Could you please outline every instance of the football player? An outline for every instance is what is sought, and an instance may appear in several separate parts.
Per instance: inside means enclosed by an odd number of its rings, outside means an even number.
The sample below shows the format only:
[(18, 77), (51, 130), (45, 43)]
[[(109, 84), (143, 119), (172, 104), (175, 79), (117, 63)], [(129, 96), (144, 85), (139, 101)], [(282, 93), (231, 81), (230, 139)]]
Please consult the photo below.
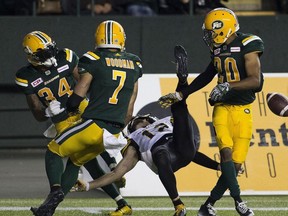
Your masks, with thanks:
[[(149, 168), (158, 175), (168, 194), (174, 206), (175, 210), (174, 216), (182, 216), (186, 215), (186, 209), (179, 196), (176, 183), (174, 172), (186, 166), (192, 161), (208, 168), (219, 170), (219, 163), (211, 159), (205, 155), (197, 151), (197, 143), (195, 140), (192, 123), (192, 119), (187, 108), (186, 101), (184, 98), (181, 102), (172, 105), (172, 115), (162, 119), (158, 119), (149, 115), (135, 116), (129, 123), (127, 127), (128, 135), (128, 139), (126, 147), (122, 150), (123, 158), (116, 167), (115, 170), (89, 183), (78, 181), (78, 190), (89, 190), (109, 184), (120, 178), (126, 173), (133, 169), (139, 160), (144, 161)], [(187, 85), (187, 60), (186, 53), (181, 46), (175, 46), (175, 56), (178, 67), (177, 74), (179, 81), (177, 88), (179, 90)]]
[(214, 207), (215, 202), (221, 198), (226, 190), (230, 189), (230, 194), (234, 199), (236, 211), (242, 216), (253, 216), (253, 212), (240, 197), (240, 188), (237, 179), (237, 172), (246, 158), (252, 136), (252, 104), (255, 99), (255, 93), (261, 91), (263, 84), (263, 76), (261, 72), (261, 68), (260, 57), (264, 50), (264, 44), (260, 37), (252, 34), (243, 33), (239, 32), (239, 25), (238, 20), (234, 12), (229, 9), (223, 8), (216, 8), (207, 14), (203, 24), (204, 40), (210, 49), (212, 60), (204, 72), (197, 76), (189, 86), (181, 91), (163, 96), (158, 100), (163, 107), (169, 107), (170, 105), (179, 101), (210, 83), (216, 74), (218, 75), (218, 82), (211, 92), (209, 102), (214, 107), (212, 120), (221, 157), (221, 167), (222, 173), (217, 183), (206, 202), (200, 208), (197, 216), (212, 216), (216, 215)]
[[(97, 28), (95, 33), (96, 45), (95, 50), (86, 52), (79, 60), (79, 70), (80, 78), (75, 87), (73, 92), (68, 99), (66, 105), (66, 111), (68, 115), (77, 111), (79, 106), (89, 91), (89, 100), (88, 105), (84, 111), (79, 122), (61, 133), (48, 144), (48, 149), (46, 157), (51, 158), (57, 157), (60, 158), (69, 157), (71, 160), (71, 166), (75, 167), (75, 172), (62, 175), (63, 171), (63, 165), (54, 160), (50, 160), (46, 163), (46, 167), (48, 178), (53, 180), (53, 184), (51, 184), (51, 190), (47, 198), (34, 214), (37, 215), (52, 215), (59, 203), (64, 200), (64, 195), (70, 190), (77, 180), (79, 168), (90, 160), (94, 161), (95, 157), (105, 150), (104, 141), (108, 137), (117, 137), (127, 121), (132, 115), (134, 103), (136, 99), (138, 88), (138, 80), (142, 75), (142, 67), (140, 58), (133, 54), (125, 51), (125, 44), (126, 36), (123, 28), (118, 22), (111, 20), (103, 21)], [(131, 207), (124, 203), (123, 205), (110, 215), (130, 215), (132, 211)]]
[[(75, 52), (69, 49), (64, 49), (58, 50), (54, 41), (46, 33), (39, 31), (34, 31), (27, 34), (23, 40), (23, 44), (24, 52), (26, 53), (29, 64), (23, 67), (17, 71), (15, 82), (26, 96), (27, 102), (36, 120), (41, 121), (45, 121), (49, 119), (54, 123), (48, 132), (50, 135), (55, 136), (71, 126), (80, 120), (81, 115), (88, 104), (86, 99), (81, 102), (78, 110), (71, 115), (64, 111), (68, 97), (72, 94), (76, 81), (79, 80), (78, 67), (78, 57)], [(102, 189), (115, 200), (120, 208), (128, 204), (126, 202), (113, 185), (110, 185)], [(85, 164), (85, 165), (90, 174), (95, 178), (104, 174), (104, 172), (97, 162), (97, 160)], [(110, 158), (107, 152), (103, 152), (101, 155), (111, 168), (114, 168), (116, 163), (115, 158)], [(73, 172), (74, 169), (70, 159), (68, 159), (66, 173)], [(58, 160), (58, 157), (49, 157), (47, 152), (45, 159), (47, 163), (51, 160)], [(49, 180), (53, 186), (53, 179)], [(38, 209), (31, 209), (36, 212)]]

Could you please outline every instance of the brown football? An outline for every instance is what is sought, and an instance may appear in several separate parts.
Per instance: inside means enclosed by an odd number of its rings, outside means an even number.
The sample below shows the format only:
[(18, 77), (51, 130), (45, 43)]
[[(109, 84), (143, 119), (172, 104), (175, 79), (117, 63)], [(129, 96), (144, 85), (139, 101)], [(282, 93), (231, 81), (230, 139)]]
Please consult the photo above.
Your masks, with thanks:
[(280, 93), (274, 92), (272, 93), (268, 93), (266, 96), (266, 100), (269, 108), (274, 114), (279, 116), (283, 116), (287, 117), (288, 115), (288, 97)]

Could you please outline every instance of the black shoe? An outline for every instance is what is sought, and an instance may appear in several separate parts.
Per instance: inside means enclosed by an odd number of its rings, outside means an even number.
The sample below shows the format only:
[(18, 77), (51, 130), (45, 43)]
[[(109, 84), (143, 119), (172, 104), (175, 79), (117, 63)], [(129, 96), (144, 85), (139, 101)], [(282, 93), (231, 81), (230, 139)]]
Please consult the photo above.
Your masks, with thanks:
[(34, 216), (52, 216), (54, 213), (56, 208), (59, 204), (59, 203), (63, 201), (64, 197), (64, 194), (61, 188), (52, 192), (51, 191), (45, 201), (41, 204), (39, 208), (30, 207), (32, 208), (30, 210), (33, 212)]
[(30, 210), (32, 211), (33, 215), (38, 216), (53, 216), (54, 212), (55, 212), (55, 208), (48, 211), (46, 213), (42, 211), (43, 212), (38, 211), (38, 208), (34, 207), (31, 207)]
[(173, 216), (186, 216), (187, 212), (185, 207), (184, 204), (180, 204), (176, 206), (175, 207), (175, 212)]
[(177, 66), (177, 77), (178, 77), (180, 82), (183, 83), (187, 82), (188, 72), (188, 60), (187, 53), (184, 47), (180, 45), (176, 45), (174, 48), (174, 55)]
[(203, 206), (202, 204), (198, 212), (197, 216), (216, 216), (216, 211), (214, 207), (209, 203), (206, 205), (203, 204)]
[(236, 200), (236, 205), (235, 207), (236, 211), (240, 214), (238, 215), (245, 216), (254, 216), (254, 212), (249, 208), (248, 208), (246, 204), (248, 202), (237, 202)]

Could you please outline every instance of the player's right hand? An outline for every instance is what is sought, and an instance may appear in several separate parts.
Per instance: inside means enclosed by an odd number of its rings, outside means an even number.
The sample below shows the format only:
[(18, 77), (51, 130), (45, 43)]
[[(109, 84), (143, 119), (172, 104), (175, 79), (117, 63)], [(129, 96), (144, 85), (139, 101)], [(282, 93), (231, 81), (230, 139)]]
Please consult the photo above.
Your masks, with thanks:
[(182, 98), (179, 92), (174, 92), (176, 93), (170, 93), (159, 98), (158, 101), (161, 107), (166, 109), (167, 108), (171, 106), (173, 104), (182, 100)]
[(56, 100), (52, 100), (49, 104), (48, 106), (45, 110), (45, 116), (48, 117), (52, 117), (61, 113), (65, 110), (65, 108), (61, 108), (61, 104), (60, 102)]
[(214, 87), (211, 92), (209, 96), (212, 101), (217, 102), (221, 100), (224, 96), (231, 88), (230, 89), (230, 84), (228, 82), (224, 82), (224, 83), (219, 84)]
[(80, 180), (78, 179), (74, 186), (71, 188), (70, 192), (80, 192), (87, 191), (90, 189), (87, 187), (89, 184), (89, 183), (82, 180)]

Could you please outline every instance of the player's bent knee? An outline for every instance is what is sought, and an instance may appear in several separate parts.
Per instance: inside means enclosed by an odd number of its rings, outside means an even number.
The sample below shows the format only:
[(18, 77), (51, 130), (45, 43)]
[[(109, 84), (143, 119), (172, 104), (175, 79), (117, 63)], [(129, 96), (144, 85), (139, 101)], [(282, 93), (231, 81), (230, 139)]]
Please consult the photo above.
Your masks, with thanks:
[(86, 162), (83, 162), (77, 159), (77, 157), (75, 157), (72, 155), (71, 157), (70, 155), (70, 160), (71, 160), (73, 164), (80, 167), (84, 165)]
[(48, 145), (48, 149), (52, 152), (60, 156), (60, 157), (64, 157), (60, 154), (59, 150), (59, 146), (53, 139)]

